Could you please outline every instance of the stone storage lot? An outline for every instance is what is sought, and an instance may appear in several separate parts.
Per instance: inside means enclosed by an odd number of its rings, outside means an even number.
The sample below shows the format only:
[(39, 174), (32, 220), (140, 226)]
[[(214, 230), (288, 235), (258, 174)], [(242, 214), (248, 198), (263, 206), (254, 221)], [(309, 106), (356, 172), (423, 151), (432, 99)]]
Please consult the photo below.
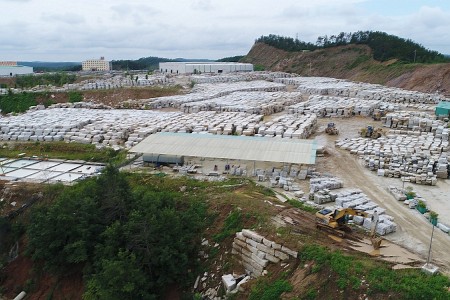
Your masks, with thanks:
[(158, 132), (170, 132), (250, 135), (293, 138), (306, 138), (313, 132), (317, 119), (315, 115), (305, 115), (298, 118), (291, 116), (280, 117), (273, 121), (264, 123), (261, 115), (233, 112), (220, 112), (207, 111), (191, 114), (186, 114), (179, 112), (166, 112), (142, 110), (126, 110), (74, 108), (58, 108), (56, 104), (54, 109), (34, 110), (22, 115), (0, 119), (0, 140), (7, 141), (59, 141), (89, 143), (99, 146), (108, 146), (115, 147), (124, 146), (128, 148), (135, 145), (149, 135)]
[(387, 87), (380, 85), (353, 82), (345, 80), (322, 77), (295, 77), (293, 78), (277, 78), (273, 81), (285, 84), (298, 86), (298, 91), (311, 95), (324, 95), (357, 98), (365, 100), (380, 100), (384, 102), (410, 104), (436, 104), (440, 101), (446, 100), (444, 96), (429, 94)]
[(295, 74), (280, 72), (248, 72), (242, 73), (230, 74), (230, 73), (218, 75), (213, 74), (209, 75), (192, 75), (188, 78), (192, 81), (199, 84), (202, 83), (222, 83), (242, 81), (264, 80), (268, 80), (270, 81), (276, 78), (285, 78), (294, 77)]
[(214, 84), (212, 83), (198, 84), (194, 86), (191, 93), (185, 95), (171, 96), (143, 100), (127, 101), (131, 105), (139, 105), (143, 108), (159, 108), (172, 107), (179, 108), (182, 104), (208, 100), (228, 95), (234, 92), (242, 92), (263, 91), (268, 92), (285, 91), (287, 87), (283, 84), (266, 81), (258, 80), (256, 81), (242, 81), (227, 83), (218, 83)]
[[(333, 177), (319, 177), (310, 179), (310, 193), (309, 198), (314, 201), (315, 204), (322, 205), (333, 202), (337, 208), (351, 208), (363, 211), (367, 213), (367, 217), (358, 216), (354, 216), (353, 219), (354, 224), (362, 226), (367, 230), (371, 230), (371, 218), (376, 211), (379, 216), (379, 222), (377, 225), (376, 230), (377, 234), (384, 236), (384, 235), (392, 233), (397, 230), (397, 225), (393, 222), (394, 218), (391, 216), (386, 214), (386, 210), (373, 201), (359, 189), (355, 188), (347, 188), (343, 189), (343, 182), (339, 178)], [(330, 207), (331, 211), (335, 209), (335, 207)]]
[[(316, 171), (322, 173), (329, 173), (334, 174), (342, 180), (345, 186), (352, 187), (357, 187), (375, 203), (386, 209), (386, 214), (394, 217), (394, 221), (397, 225), (397, 231), (385, 236), (386, 239), (403, 246), (426, 259), (428, 252), (432, 225), (418, 211), (411, 209), (401, 201), (397, 201), (388, 191), (388, 187), (393, 186), (402, 189), (402, 182), (389, 177), (379, 176), (364, 166), (364, 160), (358, 159), (348, 151), (335, 146), (335, 141), (344, 138), (351, 139), (355, 137), (358, 129), (366, 124), (377, 127), (380, 123), (369, 119), (353, 118), (340, 118), (334, 120), (340, 130), (340, 136), (330, 136), (320, 132), (315, 137), (319, 146), (325, 146), (327, 153), (324, 157), (316, 157)], [(405, 183), (405, 187), (409, 185), (413, 186), (415, 192), (427, 200), (428, 208), (439, 213), (438, 223), (450, 224), (450, 205), (448, 199), (450, 191), (450, 180), (438, 180), (437, 186), (421, 185), (410, 183)], [(433, 263), (438, 264), (443, 272), (450, 273), (450, 258), (447, 253), (450, 246), (450, 240), (449, 235), (440, 230), (435, 230), (433, 239), (432, 258)], [(318, 127), (326, 126), (329, 119), (318, 119)]]
[(313, 113), (321, 117), (350, 117), (354, 115), (371, 116), (376, 109), (383, 108), (381, 100), (363, 100), (356, 98), (329, 96), (311, 95), (307, 101), (292, 105), (287, 108), (290, 114), (299, 113)]
[(252, 92), (236, 92), (223, 96), (212, 99), (182, 104), (180, 109), (184, 112), (213, 111), (235, 111), (266, 115), (270, 115), (285, 110), (286, 106), (303, 101), (301, 92), (266, 92), (254, 91)]
[(311, 95), (307, 101), (294, 104), (287, 108), (290, 114), (299, 113), (314, 113), (321, 117), (351, 117), (354, 115), (367, 116), (372, 116), (375, 112), (379, 112), (380, 110), (387, 111), (399, 111), (407, 108), (411, 108), (421, 110), (434, 110), (434, 106), (423, 104), (406, 104), (408, 105), (385, 102), (380, 100), (365, 100), (358, 98), (341, 97), (333, 96)]
[(449, 149), (449, 132), (445, 123), (425, 113), (415, 112), (399, 112), (387, 114), (382, 120), (383, 126), (392, 128), (385, 137), (374, 140), (363, 138), (344, 139), (336, 142), (336, 146), (349, 151), (353, 154), (357, 154), (363, 158), (367, 167), (371, 170), (376, 171), (379, 176), (395, 177), (397, 178), (401, 177), (406, 181), (421, 184), (436, 185), (438, 178), (448, 179), (448, 172), (449, 166), (447, 158), (447, 153)]

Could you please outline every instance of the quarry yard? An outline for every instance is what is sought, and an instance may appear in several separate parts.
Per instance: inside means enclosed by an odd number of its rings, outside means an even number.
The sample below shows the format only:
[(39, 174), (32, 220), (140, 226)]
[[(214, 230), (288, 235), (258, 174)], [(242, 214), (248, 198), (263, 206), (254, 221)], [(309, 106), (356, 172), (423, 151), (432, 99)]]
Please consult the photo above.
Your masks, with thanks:
[[(123, 77), (95, 79), (64, 87), (68, 90), (112, 89), (137, 84), (144, 90), (150, 85), (163, 88), (184, 85), (179, 95), (145, 98), (110, 99), (106, 96), (101, 100), (72, 103), (57, 103), (46, 107), (39, 105), (22, 114), (11, 114), (0, 117), (0, 140), (5, 148), (14, 143), (47, 143), (58, 142), (91, 144), (98, 148), (125, 151), (140, 157), (121, 166), (124, 171), (163, 174), (178, 177), (192, 176), (202, 181), (222, 181), (229, 177), (247, 178), (276, 192), (277, 199), (260, 201), (258, 209), (267, 209), (276, 225), (291, 226), (298, 232), (316, 232), (315, 216), (286, 205), (286, 200), (318, 211), (324, 209), (351, 208), (365, 212), (365, 216), (355, 216), (351, 222), (358, 228), (354, 234), (346, 237), (314, 233), (327, 246), (364, 252), (396, 264), (396, 268), (411, 267), (420, 268), (427, 259), (432, 228), (434, 230), (431, 260), (444, 274), (450, 274), (450, 231), (449, 130), (448, 116), (435, 116), (435, 108), (440, 102), (448, 100), (444, 96), (324, 77), (304, 77), (278, 72), (252, 72), (240, 74), (176, 76), (153, 75), (144, 79), (145, 74), (137, 75), (135, 83)], [(42, 161), (33, 153), (23, 153), (21, 158), (0, 159), (2, 179), (14, 184), (62, 182), (68, 184), (80, 177), (96, 176), (103, 166), (82, 161), (54, 160)], [(282, 248), (273, 240), (255, 234), (259, 246), (269, 251), (265, 255), (277, 263), (282, 259), (296, 258), (297, 252), (288, 247)], [(245, 229), (234, 237), (233, 254), (242, 255), (249, 239), (255, 238), (254, 233)], [(384, 239), (381, 250), (373, 251), (367, 237), (375, 214), (380, 217), (375, 232)], [(176, 142), (187, 136), (202, 144), (203, 148)], [(259, 276), (266, 270), (254, 269), (250, 262), (244, 262), (243, 268)], [(369, 128), (375, 132), (381, 132), (380, 137), (363, 136)], [(8, 211), (21, 204), (17, 198), (11, 198), (14, 204)], [(434, 228), (431, 212), (439, 214)], [(330, 128), (336, 128), (339, 134), (327, 134)], [(185, 155), (200, 150), (206, 155)], [(418, 212), (421, 204), (425, 205), (427, 213)], [(174, 142), (168, 145), (162, 142), (171, 137)], [(416, 194), (407, 199), (406, 194), (411, 190)], [(295, 155), (304, 160), (289, 161)], [(215, 143), (228, 150), (216, 149)], [(285, 145), (285, 151), (278, 150), (280, 145)], [(233, 193), (239, 194), (239, 186)]]

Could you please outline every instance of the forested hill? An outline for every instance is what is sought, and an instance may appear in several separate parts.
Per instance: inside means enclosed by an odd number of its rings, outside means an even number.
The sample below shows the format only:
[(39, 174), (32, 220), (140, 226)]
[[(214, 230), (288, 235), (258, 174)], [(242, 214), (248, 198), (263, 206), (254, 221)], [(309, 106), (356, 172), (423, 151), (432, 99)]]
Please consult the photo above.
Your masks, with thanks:
[(302, 51), (306, 50), (311, 51), (339, 46), (350, 45), (366, 45), (371, 48), (374, 59), (378, 61), (385, 61), (395, 59), (403, 62), (428, 63), (435, 63), (450, 62), (449, 58), (439, 52), (427, 49), (423, 46), (409, 39), (405, 39), (394, 35), (390, 35), (384, 32), (372, 31), (360, 31), (353, 33), (346, 33), (342, 32), (338, 35), (324, 36), (319, 36), (315, 44), (301, 41), (293, 38), (274, 35), (262, 36), (256, 40), (256, 43), (263, 43), (288, 52)]
[[(329, 37), (319, 37), (318, 42), (314, 44), (302, 42), (289, 38), (271, 35), (259, 38), (245, 57), (239, 61), (255, 64), (255, 69), (295, 73), (301, 76), (324, 76), (380, 84), (431, 93), (441, 93), (450, 97), (450, 67), (449, 58), (437, 52), (428, 50), (413, 42), (404, 40), (396, 37), (381, 33), (380, 36), (387, 35), (386, 39), (378, 45), (385, 45), (374, 50), (371, 46), (377, 35), (373, 35), (373, 42), (348, 43), (354, 39), (354, 34), (341, 35)], [(404, 48), (393, 46), (398, 44), (406, 46)], [(416, 63), (414, 63), (414, 53), (416, 57)], [(380, 49), (386, 49), (382, 53)]]

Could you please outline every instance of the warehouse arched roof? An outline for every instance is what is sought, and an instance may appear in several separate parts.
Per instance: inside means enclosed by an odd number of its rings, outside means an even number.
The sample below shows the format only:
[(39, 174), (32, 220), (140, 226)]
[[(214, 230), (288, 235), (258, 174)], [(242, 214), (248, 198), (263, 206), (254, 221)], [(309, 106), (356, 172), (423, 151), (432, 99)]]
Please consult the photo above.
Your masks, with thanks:
[(133, 147), (130, 151), (135, 153), (156, 154), (179, 156), (185, 156), (211, 158), (230, 159), (235, 159), (253, 161), (280, 162), (284, 163), (305, 164), (314, 164), (316, 155), (316, 144), (314, 140), (256, 137), (201, 134), (179, 133), (158, 133), (149, 136), (137, 145)]

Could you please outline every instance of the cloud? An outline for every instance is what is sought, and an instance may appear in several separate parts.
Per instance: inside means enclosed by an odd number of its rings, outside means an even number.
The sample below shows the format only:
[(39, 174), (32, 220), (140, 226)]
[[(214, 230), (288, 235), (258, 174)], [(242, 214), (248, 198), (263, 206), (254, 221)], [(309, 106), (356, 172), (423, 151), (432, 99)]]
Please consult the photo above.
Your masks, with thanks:
[[(247, 53), (257, 37), (272, 33), (295, 38), (297, 32), (300, 39), (314, 43), (318, 36), (336, 34), (342, 31), (379, 30), (415, 40), (428, 47), (439, 45), (439, 50), (450, 54), (449, 35), (446, 29), (450, 27), (449, 9), (439, 5), (415, 6), (411, 4), (407, 13), (397, 8), (403, 13), (384, 15), (380, 9), (376, 10), (372, 9), (373, 5), (379, 5), (377, 0), (285, 0), (274, 3), (273, 0), (220, 1), (204, 0), (155, 0), (150, 2), (146, 0), (125, 1), (121, 0), (80, 0), (61, 5), (60, 0), (33, 1), (27, 0), (0, 0), (5, 11), (18, 11), (18, 14), (4, 14), (0, 20), (2, 31), (0, 38), (0, 60), (12, 59), (21, 60), (65, 60), (75, 58), (79, 61), (91, 57), (105, 56), (109, 59), (126, 58), (137, 58), (147, 56), (219, 58)], [(372, 3), (372, 7), (367, 7), (366, 3)], [(391, 6), (400, 5), (393, 1)]]
[(194, 1), (191, 6), (194, 10), (209, 11), (211, 11), (213, 8), (213, 4), (212, 6), (211, 0), (196, 0), (198, 1)]
[(85, 19), (83, 15), (68, 12), (61, 14), (49, 14), (45, 12), (45, 13), (42, 14), (42, 19), (43, 21), (51, 23), (56, 22), (65, 23), (71, 25), (71, 26), (80, 24), (85, 22)]
[(416, 27), (420, 27), (426, 30), (432, 30), (441, 27), (446, 27), (446, 29), (450, 28), (450, 13), (444, 11), (438, 7), (433, 7), (423, 6), (414, 16), (412, 22)]

